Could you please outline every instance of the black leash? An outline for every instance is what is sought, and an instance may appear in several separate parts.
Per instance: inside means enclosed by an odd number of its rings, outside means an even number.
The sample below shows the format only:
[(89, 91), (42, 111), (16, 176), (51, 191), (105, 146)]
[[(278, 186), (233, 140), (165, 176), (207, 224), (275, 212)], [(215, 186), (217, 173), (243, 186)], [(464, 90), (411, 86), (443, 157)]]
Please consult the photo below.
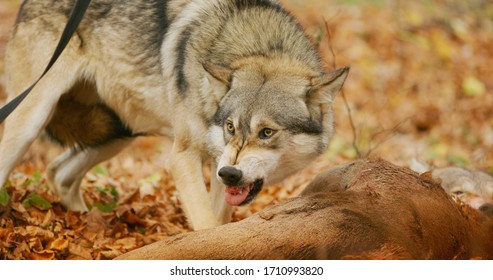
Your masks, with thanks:
[(18, 96), (0, 109), (0, 123), (2, 123), (15, 109), (25, 98), (29, 94), (36, 84), (40, 81), (53, 65), (61, 54), (70, 40), (75, 31), (79, 25), (89, 5), (91, 0), (76, 0), (74, 7), (72, 9), (70, 16), (63, 32), (56, 48), (52, 56), (50, 61), (44, 71), (38, 79), (28, 88)]

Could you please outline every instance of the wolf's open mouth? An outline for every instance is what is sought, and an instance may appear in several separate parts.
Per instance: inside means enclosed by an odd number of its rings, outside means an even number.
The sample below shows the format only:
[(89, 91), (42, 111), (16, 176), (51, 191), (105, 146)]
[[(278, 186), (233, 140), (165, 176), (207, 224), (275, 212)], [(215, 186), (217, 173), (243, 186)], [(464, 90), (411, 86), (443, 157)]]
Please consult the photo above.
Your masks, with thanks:
[(247, 204), (252, 201), (261, 190), (263, 185), (263, 179), (259, 179), (251, 184), (242, 186), (226, 186), (226, 194), (225, 199), (227, 203), (233, 206), (243, 205)]

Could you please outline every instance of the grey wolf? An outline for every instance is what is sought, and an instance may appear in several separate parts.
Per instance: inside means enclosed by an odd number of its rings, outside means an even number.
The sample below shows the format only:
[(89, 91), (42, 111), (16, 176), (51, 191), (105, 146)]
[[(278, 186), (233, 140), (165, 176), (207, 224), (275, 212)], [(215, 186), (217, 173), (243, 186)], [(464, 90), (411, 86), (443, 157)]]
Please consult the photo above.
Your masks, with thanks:
[[(148, 0), (124, 1), (94, 0), (76, 32), (58, 61), (44, 78), (6, 121), (0, 148), (0, 185), (4, 184), (9, 174), (43, 128), (55, 140), (69, 149), (47, 166), (47, 178), (54, 191), (59, 194), (62, 203), (73, 210), (87, 211), (79, 189), (82, 178), (92, 166), (115, 155), (140, 135), (166, 135), (174, 138), (169, 167), (176, 184), (185, 213), (194, 229), (208, 228), (228, 222), (231, 216), (231, 206), (249, 203), (264, 186), (274, 183), (303, 168), (326, 149), (333, 131), (332, 103), (348, 74), (347, 67), (325, 74), (319, 56), (301, 27), (275, 0)], [(33, 81), (46, 64), (66, 23), (73, 1), (28, 0), (23, 3), (6, 50), (5, 69), (7, 74), (6, 89), (11, 100)], [(208, 194), (203, 177), (201, 164), (211, 164), (211, 187)]]

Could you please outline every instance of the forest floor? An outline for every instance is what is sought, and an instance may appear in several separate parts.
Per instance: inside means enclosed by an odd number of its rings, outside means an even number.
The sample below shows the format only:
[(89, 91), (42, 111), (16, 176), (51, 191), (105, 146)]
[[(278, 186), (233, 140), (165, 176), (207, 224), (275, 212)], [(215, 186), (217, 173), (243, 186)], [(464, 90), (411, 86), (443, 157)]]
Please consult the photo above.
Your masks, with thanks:
[[(414, 157), (431, 166), (463, 166), (493, 172), (493, 53), (493, 2), (484, 0), (465, 1), (455, 0), (428, 1), (350, 0), (283, 0), (286, 6), (305, 28), (319, 49), (329, 70), (350, 64), (351, 70), (343, 91), (336, 99), (334, 107), (336, 133), (327, 152), (305, 169), (277, 185), (265, 188), (252, 204), (234, 209), (234, 221), (240, 220), (268, 206), (297, 195), (320, 170), (361, 157), (378, 157), (406, 167)], [(166, 169), (171, 143), (169, 139), (157, 137), (140, 138), (130, 147), (114, 158), (95, 167), (87, 175), (82, 184), (84, 199), (92, 210), (85, 214), (70, 212), (58, 203), (58, 198), (49, 191), (44, 174), (46, 165), (63, 150), (41, 135), (10, 177), (8, 192), (0, 193), (0, 202), (9, 195), (9, 204), (0, 207), (0, 259), (111, 259), (123, 253), (166, 237), (191, 230), (182, 211), (172, 179)], [(2, 0), (0, 4), (0, 100), (5, 100), (3, 58), (8, 37), (21, 1), (17, 0)]]

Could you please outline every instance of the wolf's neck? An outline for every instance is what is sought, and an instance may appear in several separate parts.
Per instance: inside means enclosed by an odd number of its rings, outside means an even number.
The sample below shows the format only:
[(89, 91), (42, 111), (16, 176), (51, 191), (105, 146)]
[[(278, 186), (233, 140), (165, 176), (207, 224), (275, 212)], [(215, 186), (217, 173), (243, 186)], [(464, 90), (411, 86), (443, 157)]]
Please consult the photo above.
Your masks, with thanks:
[(222, 65), (230, 66), (237, 61), (249, 57), (258, 57), (273, 58), (284, 56), (294, 59), (315, 71), (321, 71), (321, 67), (320, 58), (312, 46), (309, 39), (301, 28), (289, 14), (280, 8), (267, 8), (260, 6), (236, 11), (231, 17), (225, 18), (220, 31), (209, 52), (208, 58), (211, 62)]

